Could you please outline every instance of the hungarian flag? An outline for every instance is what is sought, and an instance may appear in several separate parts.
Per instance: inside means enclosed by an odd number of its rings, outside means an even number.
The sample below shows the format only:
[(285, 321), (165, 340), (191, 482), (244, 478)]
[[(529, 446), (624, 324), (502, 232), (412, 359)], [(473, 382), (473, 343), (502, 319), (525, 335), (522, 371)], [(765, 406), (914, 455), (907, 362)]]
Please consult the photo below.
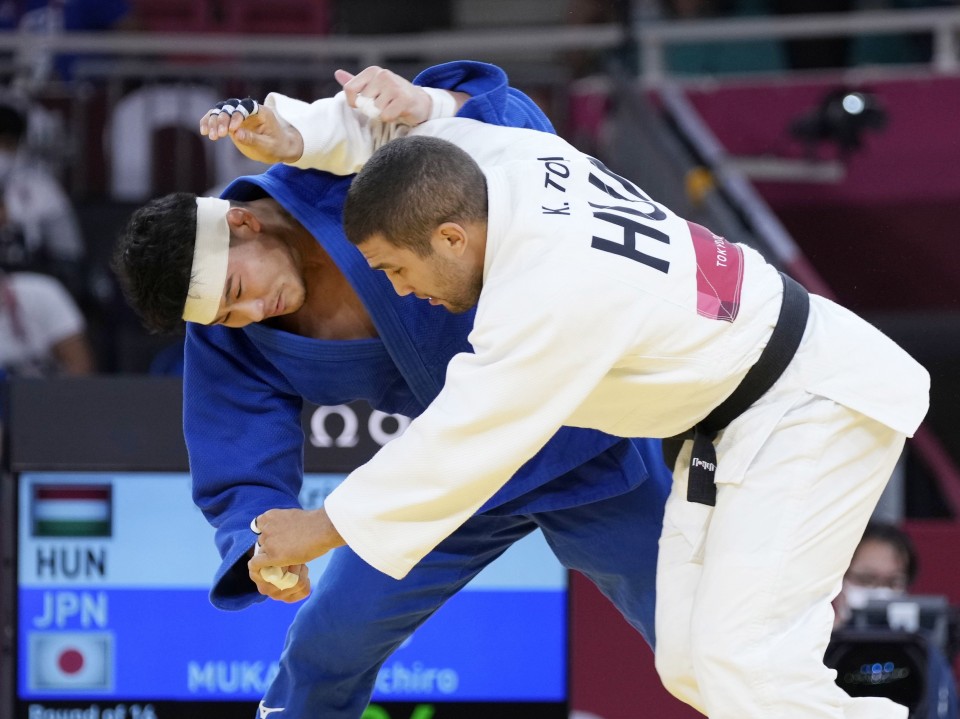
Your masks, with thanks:
[(111, 537), (112, 499), (111, 495), (112, 487), (108, 484), (85, 485), (81, 484), (35, 484), (33, 488), (32, 515), (32, 534), (36, 537)]
[(68, 690), (113, 690), (113, 634), (106, 632), (32, 632), (29, 637), (28, 680), (30, 689), (37, 692)]

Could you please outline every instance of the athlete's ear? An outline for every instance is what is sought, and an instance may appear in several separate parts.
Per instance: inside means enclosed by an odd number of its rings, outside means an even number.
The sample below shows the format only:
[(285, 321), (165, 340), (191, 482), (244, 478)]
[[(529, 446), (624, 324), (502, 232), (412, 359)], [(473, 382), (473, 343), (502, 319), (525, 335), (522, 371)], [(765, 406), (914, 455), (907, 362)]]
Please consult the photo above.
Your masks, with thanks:
[(433, 236), (432, 240), (435, 251), (439, 250), (447, 254), (452, 254), (457, 257), (461, 257), (469, 244), (469, 235), (463, 226), (454, 222), (446, 222), (439, 225)]
[(261, 223), (258, 216), (245, 207), (231, 207), (228, 211), (226, 217), (229, 226), (235, 230), (245, 226), (249, 227), (250, 230), (257, 233), (261, 231)]

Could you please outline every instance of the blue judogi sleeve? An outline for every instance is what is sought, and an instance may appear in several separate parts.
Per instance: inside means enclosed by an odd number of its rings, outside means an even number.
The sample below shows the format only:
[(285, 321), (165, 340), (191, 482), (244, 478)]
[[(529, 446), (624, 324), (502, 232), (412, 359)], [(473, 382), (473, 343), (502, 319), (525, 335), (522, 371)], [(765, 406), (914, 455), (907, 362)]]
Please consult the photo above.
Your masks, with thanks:
[(540, 109), (527, 95), (509, 86), (505, 71), (495, 65), (471, 61), (456, 61), (433, 66), (419, 74), (413, 81), (417, 85), (465, 92), (471, 96), (458, 113), (458, 117), (473, 119), (491, 124), (526, 128), (555, 133), (554, 127)]
[(213, 604), (223, 609), (242, 609), (260, 596), (247, 575), (243, 559), (256, 540), (249, 527), (252, 518), (269, 509), (299, 507), (298, 496), (302, 479), (303, 437), (300, 420), (302, 399), (287, 386), (286, 379), (253, 347), (243, 332), (221, 327), (192, 327), (188, 327), (184, 353), (184, 434), (188, 451), (194, 501), (216, 531), (216, 544), (224, 563), (218, 569), (210, 596)]
[[(216, 544), (222, 559), (211, 592), (211, 602), (222, 609), (240, 609), (263, 599), (247, 576), (245, 560), (256, 539), (249, 529), (250, 519), (269, 509), (297, 507), (303, 472), (303, 438), (300, 420), (303, 401), (282, 372), (263, 355), (244, 331), (188, 323), (184, 365), (184, 433), (190, 460), (194, 500), (216, 531)], [(439, 88), (461, 90), (472, 95), (460, 114), (495, 124), (508, 124), (553, 131), (549, 121), (529, 98), (508, 86), (506, 75), (496, 66), (475, 62), (450, 62), (425, 71), (416, 80)], [(343, 402), (358, 398), (350, 395)]]

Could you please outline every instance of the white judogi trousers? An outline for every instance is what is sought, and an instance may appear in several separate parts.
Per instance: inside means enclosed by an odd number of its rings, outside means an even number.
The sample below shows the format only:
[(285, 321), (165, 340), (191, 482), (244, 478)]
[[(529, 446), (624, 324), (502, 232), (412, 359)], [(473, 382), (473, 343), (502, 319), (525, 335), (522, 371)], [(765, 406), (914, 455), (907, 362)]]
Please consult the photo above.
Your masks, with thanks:
[(656, 616), (656, 667), (670, 693), (713, 719), (907, 719), (908, 709), (882, 698), (851, 698), (834, 683), (835, 673), (822, 662), (833, 626), (832, 602), (865, 527), (901, 453), (905, 436), (882, 424), (830, 400), (801, 392), (750, 464), (740, 484), (719, 484), (715, 508), (686, 501), (687, 479), (692, 441), (686, 441), (677, 461), (673, 489), (667, 505), (659, 552)]

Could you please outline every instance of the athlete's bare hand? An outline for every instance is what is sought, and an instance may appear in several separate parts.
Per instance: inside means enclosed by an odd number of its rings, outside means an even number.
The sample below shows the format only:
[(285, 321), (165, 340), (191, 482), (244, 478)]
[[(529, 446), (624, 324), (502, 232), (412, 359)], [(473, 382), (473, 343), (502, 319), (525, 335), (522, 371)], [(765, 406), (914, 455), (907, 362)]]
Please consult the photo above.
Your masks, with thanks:
[(219, 103), (200, 119), (200, 134), (213, 141), (229, 136), (239, 151), (250, 159), (268, 164), (283, 162), (294, 162), (300, 158), (303, 152), (303, 140), (298, 130), (271, 109), (248, 98), (244, 100), (234, 99)]
[(287, 509), (272, 509), (258, 516), (255, 523), (259, 532), (257, 552), (248, 560), (248, 569), (252, 580), (259, 585), (263, 579), (259, 571), (265, 567), (288, 567), (302, 565), (324, 554), (328, 551), (345, 543), (322, 508), (315, 510)]
[(386, 69), (376, 66), (371, 66), (354, 75), (342, 69), (335, 70), (335, 78), (342, 86), (350, 107), (357, 107), (357, 96), (361, 95), (372, 100), (379, 113), (377, 119), (385, 123), (395, 123), (415, 126), (429, 119), (431, 111), (432, 101), (428, 94), (421, 88), (414, 85), (405, 79)]

